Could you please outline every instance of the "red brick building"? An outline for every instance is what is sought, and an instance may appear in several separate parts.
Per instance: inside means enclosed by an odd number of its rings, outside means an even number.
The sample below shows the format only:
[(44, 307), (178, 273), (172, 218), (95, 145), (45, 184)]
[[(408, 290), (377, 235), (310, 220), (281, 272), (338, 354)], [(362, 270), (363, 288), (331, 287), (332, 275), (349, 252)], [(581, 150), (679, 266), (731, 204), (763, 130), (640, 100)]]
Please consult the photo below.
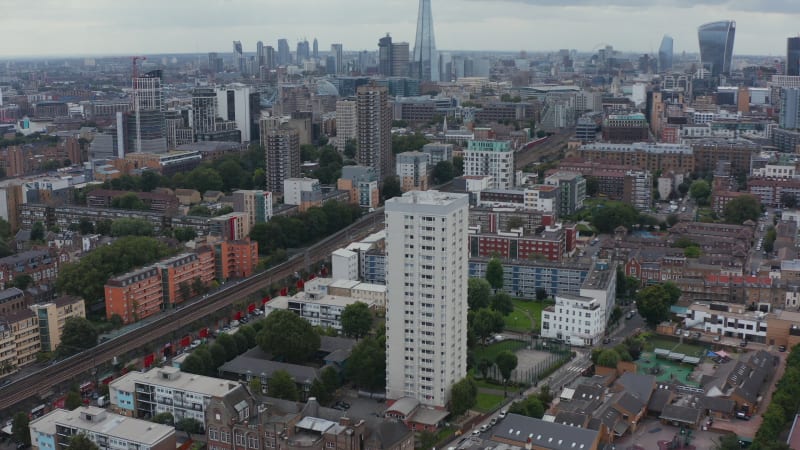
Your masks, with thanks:
[(489, 257), (496, 256), (507, 259), (527, 259), (534, 258), (538, 255), (552, 261), (561, 261), (566, 254), (574, 250), (576, 245), (577, 229), (575, 225), (566, 225), (558, 224), (554, 226), (549, 226), (536, 233), (526, 236), (521, 229), (516, 229), (509, 232), (481, 233), (478, 227), (471, 227), (469, 238), (469, 249), (471, 257)]
[(226, 280), (230, 278), (243, 278), (251, 276), (255, 271), (258, 264), (258, 242), (247, 240), (227, 241), (218, 242), (214, 246), (214, 254), (217, 278), (221, 280)]

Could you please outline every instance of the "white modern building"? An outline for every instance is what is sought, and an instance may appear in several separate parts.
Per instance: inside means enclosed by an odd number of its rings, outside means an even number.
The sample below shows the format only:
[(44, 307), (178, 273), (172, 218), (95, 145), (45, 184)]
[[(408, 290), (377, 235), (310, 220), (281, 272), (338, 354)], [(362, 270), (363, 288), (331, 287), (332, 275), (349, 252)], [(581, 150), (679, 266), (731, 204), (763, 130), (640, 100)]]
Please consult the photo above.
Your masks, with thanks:
[(236, 123), (236, 127), (241, 133), (241, 142), (249, 142), (251, 135), (251, 106), (250, 102), (251, 92), (250, 87), (239, 83), (235, 83), (230, 85), (216, 89), (217, 102), (217, 114), (224, 120), (232, 121)]
[(161, 368), (155, 368), (143, 373), (135, 370), (109, 383), (109, 399), (112, 406), (118, 413), (133, 417), (152, 418), (157, 414), (167, 412), (173, 415), (176, 422), (184, 418), (196, 419), (205, 426), (205, 413), (211, 397), (221, 397), (237, 387), (238, 383), (228, 380), (181, 372), (178, 368), (166, 366)]
[[(768, 320), (769, 313), (761, 311), (748, 311), (745, 305), (734, 305), (697, 302), (689, 306), (687, 316), (684, 320), (684, 329), (689, 330), (695, 330), (703, 333), (735, 338), (752, 342), (766, 343)], [(768, 304), (758, 305), (768, 308)]]
[(101, 408), (81, 406), (74, 410), (56, 409), (41, 417), (32, 421), (29, 426), (32, 447), (36, 450), (64, 450), (68, 448), (70, 438), (75, 435), (84, 434), (102, 450), (174, 450), (176, 446), (176, 437), (174, 427), (113, 414)]
[(293, 296), (280, 296), (273, 299), (264, 305), (265, 317), (277, 310), (288, 310), (297, 314), (312, 325), (324, 328), (331, 328), (342, 331), (341, 315), (346, 307), (357, 302), (365, 303), (371, 310), (376, 306), (368, 300), (334, 295), (311, 296), (301, 292)]
[(284, 203), (288, 205), (301, 205), (302, 201), (302, 192), (309, 192), (321, 189), (319, 180), (312, 178), (288, 178), (283, 181), (284, 197)]
[(428, 172), (432, 167), (430, 164), (430, 155), (426, 153), (415, 151), (401, 153), (396, 155), (396, 173), (399, 178), (402, 192), (414, 190), (427, 190), (428, 186)]
[(485, 141), (471, 140), (463, 153), (464, 161), (464, 176), (483, 176), (488, 175), (492, 177), (492, 188), (507, 189), (514, 187), (515, 178), (515, 155), (509, 141)]
[(387, 276), (386, 348), (387, 398), (394, 399), (409, 397), (429, 406), (444, 407), (448, 402), (452, 385), (466, 376), (467, 342), (467, 294), (466, 290), (468, 275), (468, 195), (435, 191), (413, 191), (387, 201), (385, 205)]
[(606, 322), (605, 312), (598, 300), (592, 297), (578, 296), (566, 294), (555, 295), (555, 305), (546, 308), (542, 313), (541, 335), (543, 337), (561, 340), (571, 345), (580, 346), (592, 346), (600, 343), (605, 330)]
[(359, 280), (359, 255), (355, 252), (345, 249), (338, 249), (331, 254), (332, 279)]

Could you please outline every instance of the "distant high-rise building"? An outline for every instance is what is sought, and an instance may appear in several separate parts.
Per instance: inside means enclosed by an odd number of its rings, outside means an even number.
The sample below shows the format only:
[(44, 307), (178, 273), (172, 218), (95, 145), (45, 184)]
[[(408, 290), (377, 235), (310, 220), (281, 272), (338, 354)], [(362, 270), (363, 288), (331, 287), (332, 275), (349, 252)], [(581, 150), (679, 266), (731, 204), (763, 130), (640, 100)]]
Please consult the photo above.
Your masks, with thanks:
[(791, 37), (787, 39), (787, 56), (786, 75), (793, 76), (800, 76), (800, 37)]
[(136, 152), (157, 153), (162, 153), (166, 151), (165, 109), (161, 82), (162, 70), (154, 70), (133, 78), (133, 120), (128, 121), (128, 130), (129, 142), (128, 149), (132, 149)]
[(736, 27), (735, 21), (720, 21), (701, 25), (698, 30), (698, 35), (701, 58), (701, 62), (704, 68), (710, 71), (712, 77), (717, 77), (720, 75), (729, 75), (730, 71)]
[(266, 190), (276, 193), (284, 193), (284, 180), (288, 178), (295, 178), (300, 177), (301, 156), (298, 131), (291, 129), (278, 129), (270, 128), (262, 119), (261, 143), (265, 150), (266, 166)]
[(356, 162), (360, 165), (373, 167), (381, 180), (392, 172), (393, 166), (391, 144), (391, 133), (392, 117), (391, 108), (388, 101), (388, 88), (369, 85), (358, 87), (356, 97), (357, 131), (357, 139), (358, 147), (356, 155)]
[(351, 140), (356, 142), (357, 136), (357, 107), (355, 101), (348, 99), (341, 99), (336, 102), (336, 132), (335, 145), (338, 152), (344, 153), (347, 142)]
[(278, 56), (277, 60), (279, 66), (287, 65), (291, 63), (291, 57), (289, 45), (287, 39), (278, 39)]
[(379, 49), (378, 54), (378, 74), (385, 76), (391, 76), (392, 64), (391, 58), (392, 48), (392, 37), (388, 34), (384, 37), (380, 38), (378, 45)]
[(210, 73), (218, 73), (223, 71), (223, 59), (215, 52), (209, 52), (208, 55), (208, 67)]
[(413, 191), (386, 201), (386, 282), (388, 294), (386, 320), (386, 395), (388, 399), (411, 398), (425, 405), (443, 408), (449, 402), (451, 386), (466, 376), (467, 356), (467, 300), (466, 289), (468, 278), (468, 195), (435, 191)]
[(439, 81), (438, 70), (438, 59), (436, 52), (431, 6), (431, 0), (420, 0), (413, 58), (413, 68), (412, 75), (426, 81)]
[(334, 56), (336, 63), (336, 73), (342, 73), (344, 65), (343, 62), (343, 44), (331, 44), (331, 55)]
[(239, 72), (243, 74), (246, 73), (246, 62), (245, 58), (243, 54), (243, 49), (241, 41), (233, 41), (233, 61), (234, 65)]
[(673, 40), (671, 36), (665, 35), (662, 39), (661, 44), (659, 48), (658, 55), (658, 72), (664, 72), (668, 71), (672, 69), (673, 59)]
[(217, 105), (218, 116), (227, 121), (231, 121), (236, 123), (236, 127), (241, 133), (241, 142), (257, 141), (258, 131), (257, 125), (260, 114), (260, 96), (258, 92), (252, 92), (249, 86), (241, 84), (233, 84), (228, 86), (222, 87), (216, 89)]
[(197, 88), (192, 91), (192, 127), (195, 134), (209, 133), (215, 131), (215, 122), (218, 115), (217, 110), (217, 95), (213, 88)]
[(313, 41), (313, 52), (312, 56), (316, 61), (319, 57), (318, 50), (318, 42), (317, 38), (314, 38)]
[(800, 88), (793, 87), (789, 88), (781, 88), (781, 92), (780, 96), (781, 106), (779, 116), (779, 121), (780, 127), (784, 129), (795, 130), (800, 129)]
[(256, 47), (256, 57), (257, 67), (261, 67), (261, 66), (265, 65), (264, 45), (262, 41), (258, 41)]
[(308, 40), (304, 40), (297, 43), (296, 58), (296, 63), (300, 66), (304, 62), (310, 58), (310, 52)]
[(273, 69), (277, 67), (275, 51), (274, 47), (270, 46), (264, 46), (264, 54), (265, 60), (264, 65), (268, 68)]

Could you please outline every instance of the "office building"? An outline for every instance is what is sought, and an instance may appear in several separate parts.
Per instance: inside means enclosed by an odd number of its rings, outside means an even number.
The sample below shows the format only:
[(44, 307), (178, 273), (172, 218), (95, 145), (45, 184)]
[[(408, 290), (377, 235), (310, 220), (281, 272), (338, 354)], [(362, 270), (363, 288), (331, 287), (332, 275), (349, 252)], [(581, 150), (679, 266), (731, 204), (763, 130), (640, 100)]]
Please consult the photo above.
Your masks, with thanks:
[(162, 153), (167, 151), (163, 94), (161, 80), (162, 70), (154, 70), (133, 78), (133, 117), (126, 121), (128, 141), (127, 148), (139, 153), (143, 152), (152, 153)]
[(241, 41), (233, 41), (233, 55), (232, 53), (233, 60), (233, 64), (236, 70), (243, 75), (246, 74), (246, 60), (243, 54), (243, 47)]
[(219, 56), (216, 52), (209, 52), (208, 55), (208, 61), (207, 61), (209, 73), (213, 73), (211, 74), (222, 72), (224, 69), (223, 58)]
[[(555, 295), (555, 304), (542, 311), (541, 326), (541, 335), (546, 338), (562, 340), (571, 345), (590, 347), (599, 343), (605, 331), (606, 319), (603, 309), (595, 298), (565, 294)], [(576, 324), (575, 317), (580, 317)]]
[(424, 145), (421, 151), (429, 155), (430, 155), (430, 165), (434, 167), (441, 161), (451, 161), (453, 156), (453, 144), (435, 143), (430, 143)]
[(384, 37), (380, 38), (378, 44), (378, 74), (385, 76), (391, 76), (392, 66), (391, 50), (392, 50), (392, 37), (388, 34)]
[(393, 172), (391, 141), (392, 115), (388, 100), (388, 88), (370, 85), (358, 87), (356, 96), (357, 132), (358, 146), (355, 159), (358, 164), (375, 168), (379, 179), (382, 180)]
[(736, 27), (735, 21), (719, 21), (702, 25), (698, 29), (698, 37), (702, 64), (704, 69), (708, 70), (713, 78), (717, 78), (721, 75), (729, 75), (730, 71)]
[(348, 141), (356, 142), (357, 138), (357, 102), (350, 99), (341, 99), (336, 102), (336, 132), (335, 145), (338, 152), (343, 154)]
[(316, 39), (315, 37), (313, 40), (313, 46), (312, 57), (316, 60), (320, 59), (319, 58), (319, 54), (318, 50), (319, 50), (317, 37)]
[(82, 318), (86, 317), (84, 300), (78, 297), (70, 296), (61, 296), (50, 302), (32, 305), (30, 308), (36, 315), (38, 321), (40, 338), (41, 350), (45, 352), (54, 352), (60, 344), (65, 324), (68, 319), (73, 317)]
[(467, 342), (467, 318), (466, 289), (468, 274), (467, 235), (468, 227), (468, 195), (433, 191), (413, 191), (385, 202), (386, 221), (387, 279), (388, 301), (386, 318), (387, 328), (386, 350), (387, 398), (396, 399), (407, 397), (433, 407), (444, 408), (449, 400), (452, 385), (466, 376)]
[(278, 46), (277, 65), (281, 66), (285, 66), (291, 64), (291, 55), (288, 40), (284, 39), (278, 39)]
[(264, 46), (263, 42), (259, 40), (256, 45), (256, 67), (260, 68), (262, 66), (265, 64), (265, 59)]
[(780, 102), (781, 106), (779, 116), (779, 124), (782, 129), (795, 130), (800, 129), (800, 88), (793, 87), (791, 88), (781, 88)]
[(272, 205), (273, 201), (271, 192), (260, 190), (237, 190), (232, 193), (234, 212), (244, 212), (248, 214), (251, 228), (257, 223), (263, 223), (267, 222), (271, 219), (273, 212)]
[(306, 192), (320, 191), (321, 188), (319, 180), (314, 178), (287, 178), (284, 181), (283, 195), (284, 193), (284, 204), (299, 206), (303, 203), (303, 193)]
[(659, 48), (658, 55), (658, 71), (663, 73), (671, 70), (673, 63), (673, 37), (666, 35), (662, 39), (661, 44)]
[(402, 192), (414, 190), (427, 190), (429, 179), (428, 173), (432, 167), (430, 164), (430, 155), (422, 152), (415, 151), (411, 152), (406, 152), (396, 155), (396, 173), (399, 178)]
[(241, 133), (241, 143), (254, 142), (258, 142), (259, 130), (257, 125), (260, 117), (260, 93), (251, 91), (250, 87), (242, 84), (235, 83), (230, 85), (216, 89), (217, 105), (217, 115), (224, 121), (234, 122), (236, 127)]
[(205, 429), (206, 421), (206, 409), (212, 397), (219, 397), (227, 394), (238, 386), (237, 382), (188, 373), (183, 373), (177, 368), (169, 366), (154, 368), (146, 372), (132, 371), (109, 383), (109, 399), (111, 407), (118, 413), (130, 417), (151, 419), (159, 413), (171, 413), (176, 422), (182, 419), (194, 419), (201, 423)]
[(69, 446), (70, 437), (83, 434), (101, 450), (120, 449), (174, 450), (177, 444), (174, 427), (118, 415), (98, 407), (88, 406), (81, 406), (74, 410), (56, 409), (29, 423), (32, 447), (36, 450), (66, 450)]
[(438, 56), (436, 51), (431, 8), (431, 0), (419, 0), (419, 7), (414, 50), (413, 55), (411, 76), (416, 77), (424, 81), (439, 81), (438, 66)]
[(207, 133), (215, 131), (215, 125), (218, 115), (217, 100), (218, 102), (217, 94), (213, 88), (197, 88), (192, 91), (192, 128), (196, 134)]
[(377, 172), (373, 167), (361, 166), (344, 166), (342, 169), (342, 175), (337, 181), (337, 189), (348, 192), (350, 203), (358, 205), (363, 208), (377, 208), (380, 200), (379, 193)]
[(647, 121), (644, 114), (640, 113), (634, 113), (630, 114), (610, 114), (603, 120), (602, 129), (603, 140), (607, 142), (616, 143), (626, 143), (645, 142), (649, 140), (649, 129)]
[[(300, 176), (301, 157), (298, 131), (289, 129), (268, 129), (266, 124), (261, 128), (267, 130), (261, 134), (262, 145), (265, 149), (266, 165), (266, 175), (267, 183), (266, 190), (279, 194), (283, 194), (283, 181), (288, 178), (295, 178)], [(262, 120), (263, 125), (266, 120)]]
[(308, 41), (304, 39), (305, 40), (297, 42), (296, 53), (296, 64), (300, 66), (306, 61), (310, 58), (310, 49)]
[(378, 65), (378, 73), (386, 77), (405, 77), (409, 76), (409, 60), (410, 54), (408, 42), (394, 43), (388, 32), (387, 35), (379, 40)]
[(343, 49), (343, 44), (331, 44), (330, 54), (335, 58), (335, 73), (339, 74), (344, 72)]
[(465, 176), (492, 176), (491, 188), (500, 189), (508, 189), (515, 186), (515, 155), (509, 141), (469, 140), (467, 149), (463, 152)]
[(794, 37), (787, 38), (787, 55), (786, 76), (800, 76), (800, 36)]

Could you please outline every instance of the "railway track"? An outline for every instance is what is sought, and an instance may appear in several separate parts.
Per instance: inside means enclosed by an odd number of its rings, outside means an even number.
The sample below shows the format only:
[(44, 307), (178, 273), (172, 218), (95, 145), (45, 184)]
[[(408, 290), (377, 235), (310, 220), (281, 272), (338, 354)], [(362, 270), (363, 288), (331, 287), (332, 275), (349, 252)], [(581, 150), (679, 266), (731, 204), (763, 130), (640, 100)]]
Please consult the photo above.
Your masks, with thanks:
[(344, 245), (362, 238), (382, 228), (384, 217), (382, 208), (363, 216), (358, 221), (311, 246), (278, 266), (245, 279), (223, 285), (221, 290), (184, 308), (167, 313), (153, 322), (95, 346), (91, 349), (55, 363), (14, 382), (0, 389), (0, 411), (6, 411), (29, 398), (47, 395), (53, 386), (68, 381), (109, 361), (118, 356), (142, 347), (149, 343), (161, 340), (172, 332), (195, 321), (203, 318), (260, 290), (285, 279), (297, 272), (308, 268), (314, 263), (327, 259), (331, 252)]

